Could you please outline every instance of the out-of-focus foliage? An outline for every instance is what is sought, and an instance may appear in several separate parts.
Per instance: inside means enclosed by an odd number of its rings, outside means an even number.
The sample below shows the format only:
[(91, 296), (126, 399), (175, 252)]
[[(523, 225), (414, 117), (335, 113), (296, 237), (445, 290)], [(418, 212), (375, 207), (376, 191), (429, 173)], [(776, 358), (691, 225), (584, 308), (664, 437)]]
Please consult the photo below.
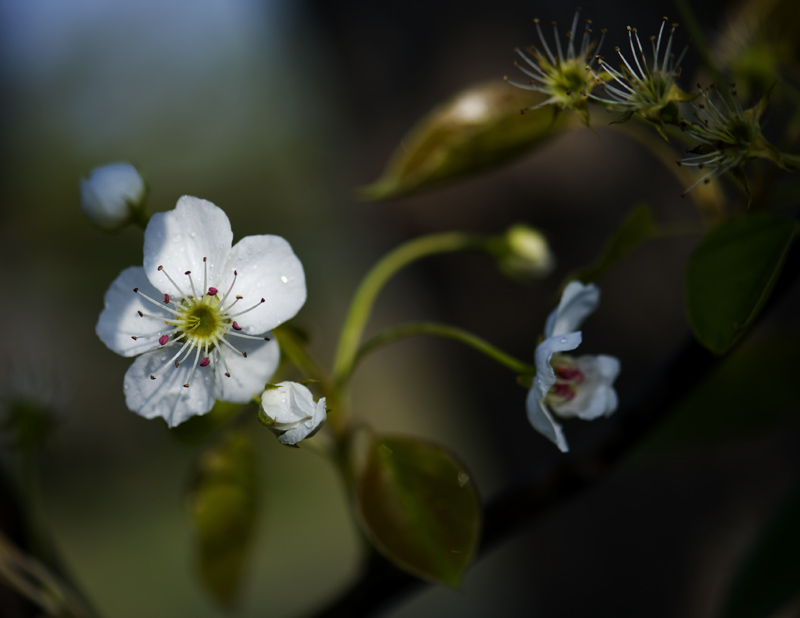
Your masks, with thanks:
[(594, 281), (602, 274), (626, 257), (648, 239), (652, 237), (656, 230), (656, 226), (651, 209), (648, 205), (641, 205), (636, 208), (626, 217), (606, 244), (599, 258), (589, 265), (573, 271), (566, 277), (565, 281), (577, 280), (587, 284)]
[(727, 351), (743, 334), (756, 318), (774, 286), (796, 231), (796, 223), (763, 212), (749, 216), (729, 219), (707, 234), (690, 258), (686, 273), (686, 304), (689, 321), (697, 339), (710, 350), (720, 353)]
[(476, 549), (481, 527), (481, 507), (473, 482), (463, 466), (440, 447), (417, 439), (401, 437), (383, 437), (372, 442), (366, 464), (358, 480), (357, 495), (359, 508), (364, 528), (376, 547), (394, 563), (422, 578), (452, 586), (457, 586)]
[(541, 102), (540, 95), (515, 88), (503, 82), (499, 81), (469, 87), (432, 111), (404, 138), (379, 179), (362, 190), (363, 197), (372, 200), (382, 200), (409, 194), (439, 183), (452, 180), (502, 164), (577, 123), (573, 114), (557, 114), (547, 107), (523, 113), (528, 108)]
[(189, 498), (189, 514), (197, 535), (197, 557), (200, 576), (208, 591), (223, 604), (234, 604), (240, 584), (240, 578), (255, 527), (257, 504), (256, 464), (250, 438), (244, 433), (237, 432), (228, 434), (218, 443), (203, 453), (197, 462), (195, 483)]
[(721, 617), (726, 618), (766, 618), (773, 616), (789, 602), (798, 598), (800, 591), (800, 518), (800, 492), (796, 492), (778, 511), (771, 522), (767, 524), (746, 557), (729, 586), (728, 596)]

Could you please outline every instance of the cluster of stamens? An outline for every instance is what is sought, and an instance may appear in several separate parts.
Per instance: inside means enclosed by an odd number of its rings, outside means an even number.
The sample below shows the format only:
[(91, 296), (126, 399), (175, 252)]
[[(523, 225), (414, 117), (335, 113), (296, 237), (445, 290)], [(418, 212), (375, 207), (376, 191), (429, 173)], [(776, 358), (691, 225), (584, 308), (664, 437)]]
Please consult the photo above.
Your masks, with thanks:
[(701, 183), (707, 184), (714, 178), (742, 165), (749, 157), (755, 142), (761, 133), (757, 114), (752, 110), (744, 110), (737, 96), (735, 86), (731, 83), (730, 102), (721, 94), (714, 99), (714, 86), (704, 89), (697, 85), (701, 89), (699, 102), (692, 102), (697, 123), (686, 122), (683, 127), (688, 134), (702, 143), (690, 152), (693, 156), (683, 158), (678, 164), (710, 170), (682, 194), (684, 195)]
[(606, 80), (587, 67), (608, 96), (602, 97), (592, 93), (591, 98), (617, 111), (641, 111), (665, 106), (669, 102), (674, 81), (680, 74), (680, 65), (688, 49), (686, 46), (677, 60), (672, 52), (673, 36), (679, 24), (672, 24), (662, 55), (661, 48), (664, 32), (668, 19), (664, 17), (658, 35), (650, 37), (652, 52), (652, 64), (648, 65), (647, 58), (636, 28), (627, 27), (633, 65), (628, 62), (619, 47), (614, 47), (624, 66), (621, 70), (614, 69), (603, 57), (597, 56), (598, 63), (611, 79)]
[(555, 104), (562, 108), (575, 107), (585, 103), (586, 87), (590, 79), (590, 70), (586, 65), (591, 63), (591, 51), (599, 51), (606, 30), (602, 30), (602, 36), (596, 48), (592, 39), (591, 20), (587, 20), (579, 50), (575, 46), (575, 33), (577, 32), (580, 9), (575, 14), (571, 28), (566, 34), (568, 41), (566, 56), (561, 44), (556, 21), (552, 22), (556, 47), (556, 54), (552, 51), (542, 32), (539, 19), (534, 20), (544, 54), (535, 45), (528, 48), (531, 57), (519, 49), (514, 50), (523, 60), (525, 64), (514, 63), (517, 68), (531, 79), (526, 84), (504, 78), (511, 84), (524, 89), (537, 91), (549, 96), (545, 101), (530, 108), (532, 110), (551, 104)]
[(553, 356), (551, 362), (556, 378), (556, 382), (550, 389), (547, 394), (547, 399), (550, 404), (555, 404), (562, 403), (573, 400), (577, 394), (578, 386), (584, 379), (584, 374), (575, 364), (573, 359), (564, 355)]
[[(221, 364), (225, 376), (230, 377), (230, 371), (220, 350), (225, 347), (246, 359), (247, 351), (241, 351), (228, 341), (229, 337), (264, 341), (270, 338), (244, 334), (235, 318), (251, 311), (265, 302), (264, 298), (250, 307), (235, 312), (231, 312), (244, 297), (232, 294), (238, 275), (237, 270), (228, 289), (222, 296), (216, 287), (208, 286), (207, 258), (203, 257), (204, 272), (202, 289), (198, 292), (191, 271), (186, 271), (191, 293), (186, 293), (162, 266), (158, 266), (158, 271), (164, 275), (178, 292), (178, 299), (165, 292), (163, 302), (149, 297), (136, 288), (132, 291), (162, 310), (160, 315), (137, 312), (142, 319), (152, 319), (167, 325), (168, 329), (144, 336), (156, 339), (160, 347), (171, 345), (179, 348), (174, 355), (158, 370), (149, 376), (153, 381), (169, 366), (177, 367), (191, 359), (193, 364), (188, 379), (183, 386), (188, 388), (197, 367), (208, 367), (212, 362)], [(134, 340), (144, 338), (133, 336)]]

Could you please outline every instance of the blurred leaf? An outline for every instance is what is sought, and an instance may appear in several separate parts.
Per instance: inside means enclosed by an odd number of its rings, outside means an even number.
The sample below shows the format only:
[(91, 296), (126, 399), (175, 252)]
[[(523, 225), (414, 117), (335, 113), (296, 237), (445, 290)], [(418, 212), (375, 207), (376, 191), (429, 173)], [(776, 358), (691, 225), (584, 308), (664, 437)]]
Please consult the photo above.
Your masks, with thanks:
[(189, 514), (196, 533), (198, 563), (201, 579), (211, 594), (223, 604), (232, 605), (239, 590), (242, 571), (249, 545), (254, 532), (257, 503), (257, 485), (255, 459), (250, 439), (244, 432), (229, 433), (217, 444), (203, 453), (197, 462), (195, 482), (189, 498)]
[(411, 438), (378, 438), (372, 442), (365, 467), (358, 480), (357, 499), (364, 528), (378, 550), (398, 566), (424, 579), (453, 586), (458, 584), (475, 551), (479, 538), (481, 523), (480, 503), (473, 484), (464, 467), (438, 446)]
[(214, 433), (224, 426), (235, 417), (238, 411), (242, 409), (242, 405), (228, 402), (216, 401), (211, 411), (207, 414), (194, 416), (177, 426), (168, 430), (171, 436), (186, 444), (199, 444), (205, 442)]
[(626, 217), (606, 244), (600, 257), (590, 265), (573, 271), (565, 277), (565, 282), (576, 280), (586, 283), (594, 281), (601, 275), (632, 252), (652, 236), (657, 231), (651, 208), (647, 205), (641, 205), (636, 208)]
[(686, 303), (689, 322), (698, 341), (714, 352), (723, 353), (732, 346), (756, 318), (776, 282), (795, 232), (795, 223), (790, 220), (776, 217), (766, 213), (757, 214), (727, 220), (707, 234), (689, 259), (686, 275)]
[(423, 190), (437, 183), (453, 180), (472, 173), (496, 167), (571, 126), (577, 126), (578, 122), (572, 114), (555, 114), (549, 106), (524, 113), (520, 112), (541, 102), (542, 98), (534, 93), (513, 87), (503, 82), (493, 82), (468, 88), (428, 114), (401, 143), (380, 178), (373, 184), (362, 189), (363, 198), (371, 200), (383, 200)]
[(778, 511), (775, 517), (764, 529), (739, 567), (729, 588), (721, 618), (768, 618), (800, 595), (800, 492), (796, 492)]
[(800, 335), (795, 332), (749, 342), (728, 356), (723, 365), (682, 400), (668, 418), (655, 429), (639, 447), (639, 453), (678, 446), (698, 447), (718, 444), (735, 439), (741, 439), (766, 430), (788, 417), (800, 402), (800, 391), (797, 387), (796, 376), (800, 361)]

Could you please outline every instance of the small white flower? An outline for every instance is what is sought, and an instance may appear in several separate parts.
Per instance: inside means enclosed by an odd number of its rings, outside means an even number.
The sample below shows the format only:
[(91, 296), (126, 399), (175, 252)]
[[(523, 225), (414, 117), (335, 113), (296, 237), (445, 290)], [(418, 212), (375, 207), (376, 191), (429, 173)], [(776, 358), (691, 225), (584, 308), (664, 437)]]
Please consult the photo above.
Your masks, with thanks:
[(566, 286), (559, 305), (548, 317), (545, 328), (545, 339), (536, 347), (535, 358), (537, 372), (533, 385), (528, 394), (526, 405), (529, 420), (535, 429), (556, 444), (562, 452), (569, 451), (561, 426), (555, 422), (553, 415), (563, 418), (577, 417), (587, 421), (613, 413), (617, 407), (617, 395), (612, 385), (620, 370), (618, 358), (606, 355), (573, 357), (562, 353), (576, 349), (582, 341), (582, 334), (578, 329), (583, 321), (598, 306), (600, 293), (594, 284), (585, 285), (574, 281)]
[(144, 266), (126, 268), (105, 293), (104, 307), (96, 327), (97, 336), (112, 350), (127, 357), (138, 356), (127, 372), (124, 381), (126, 404), (131, 410), (147, 418), (163, 417), (172, 428), (194, 415), (208, 413), (216, 399), (245, 404), (262, 389), (278, 365), (279, 346), (267, 336), (268, 331), (294, 316), (307, 299), (303, 267), (287, 242), (277, 235), (246, 236), (231, 248), (233, 235), (227, 215), (211, 202), (184, 195), (171, 212), (153, 214), (144, 234)]
[(88, 179), (81, 180), (81, 205), (84, 212), (93, 223), (105, 228), (116, 228), (128, 222), (136, 209), (142, 208), (147, 191), (145, 182), (133, 164), (119, 162), (110, 164), (94, 169)]
[(261, 397), (261, 405), (262, 409), (259, 415), (260, 420), (274, 432), (282, 444), (292, 445), (315, 434), (326, 419), (326, 401), (324, 397), (315, 403), (312, 394), (308, 388), (301, 384), (293, 382), (283, 382), (265, 390)]

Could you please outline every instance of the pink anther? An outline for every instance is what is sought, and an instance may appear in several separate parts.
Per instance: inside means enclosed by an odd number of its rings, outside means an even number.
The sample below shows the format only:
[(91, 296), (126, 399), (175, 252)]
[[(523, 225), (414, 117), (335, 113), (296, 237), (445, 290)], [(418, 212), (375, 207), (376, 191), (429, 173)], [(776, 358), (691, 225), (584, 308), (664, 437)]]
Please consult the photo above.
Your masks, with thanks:
[(242, 330), (242, 327), (235, 321), (233, 321), (232, 326), (234, 329), (234, 330), (238, 331)]
[(170, 300), (170, 298), (169, 294), (164, 294), (164, 302), (165, 304), (169, 304)]
[(159, 343), (162, 347), (163, 346), (167, 344), (169, 340), (169, 336), (165, 334), (159, 337)]
[(210, 296), (214, 296), (218, 294), (218, 289), (214, 287), (209, 287), (208, 290), (208, 295)]
[(209, 365), (210, 364), (210, 360), (208, 357), (204, 357), (199, 363), (200, 367), (205, 367)]

